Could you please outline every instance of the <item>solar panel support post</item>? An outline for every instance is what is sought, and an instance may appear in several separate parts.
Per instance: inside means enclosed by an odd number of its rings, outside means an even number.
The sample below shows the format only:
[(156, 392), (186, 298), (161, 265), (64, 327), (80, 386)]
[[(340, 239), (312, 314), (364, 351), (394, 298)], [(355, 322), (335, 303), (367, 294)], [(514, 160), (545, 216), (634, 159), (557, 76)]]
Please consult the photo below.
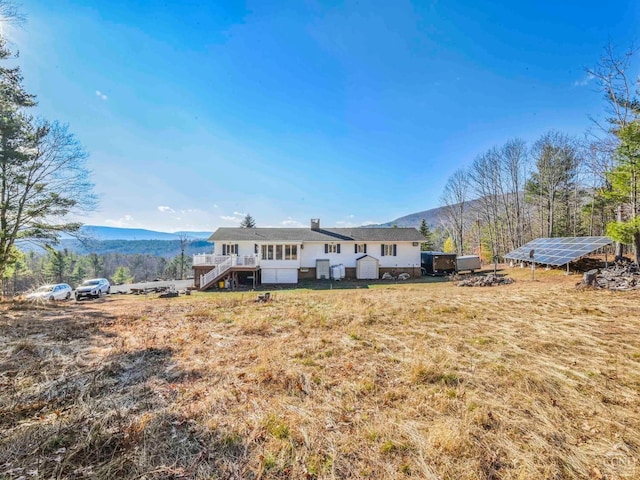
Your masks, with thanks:
[(535, 260), (534, 262), (532, 257), (531, 270), (531, 280), (534, 281), (535, 279)]
[(535, 260), (534, 258), (535, 254), (535, 250), (533, 249), (531, 249), (529, 253), (529, 257), (531, 261), (531, 272), (532, 276), (531, 280), (534, 281), (535, 281)]
[(566, 275), (570, 275), (570, 262), (567, 262), (566, 267)]

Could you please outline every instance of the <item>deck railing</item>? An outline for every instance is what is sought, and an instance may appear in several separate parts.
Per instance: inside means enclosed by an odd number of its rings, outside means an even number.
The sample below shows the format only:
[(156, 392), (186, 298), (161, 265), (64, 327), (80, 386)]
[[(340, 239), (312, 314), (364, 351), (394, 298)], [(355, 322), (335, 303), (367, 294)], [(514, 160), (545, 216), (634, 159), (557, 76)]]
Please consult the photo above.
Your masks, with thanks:
[(211, 254), (197, 254), (193, 256), (193, 266), (212, 266), (211, 270), (200, 276), (200, 286), (203, 287), (207, 285), (217, 278), (221, 278), (224, 273), (233, 267), (238, 266), (257, 267), (259, 264), (259, 259), (257, 255), (239, 256), (236, 255), (226, 256)]
[(242, 256), (234, 255), (230, 255), (200, 254), (195, 254), (193, 257), (193, 266), (216, 266), (227, 261), (230, 258), (232, 262), (232, 266), (257, 266), (259, 263), (259, 259), (257, 255), (246, 255)]
[(227, 257), (223, 262), (219, 263), (212, 268), (209, 272), (200, 276), (200, 286), (201, 288), (207, 285), (215, 279), (220, 277), (233, 266), (233, 257)]

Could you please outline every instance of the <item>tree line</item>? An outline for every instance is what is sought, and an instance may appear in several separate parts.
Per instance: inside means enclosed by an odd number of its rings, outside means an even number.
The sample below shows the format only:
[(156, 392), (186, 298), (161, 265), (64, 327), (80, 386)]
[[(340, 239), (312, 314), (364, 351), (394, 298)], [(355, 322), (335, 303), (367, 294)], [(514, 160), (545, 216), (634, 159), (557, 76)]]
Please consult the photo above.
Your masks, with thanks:
[[(77, 234), (81, 224), (72, 220), (73, 215), (93, 210), (97, 202), (86, 164), (87, 153), (65, 124), (34, 116), (31, 112), (37, 104), (36, 98), (23, 87), (23, 79), (19, 66), (12, 66), (16, 55), (8, 48), (6, 39), (0, 35), (0, 276), (6, 284), (8, 279), (16, 278), (25, 258), (18, 246), (22, 241), (51, 249), (59, 240), (62, 233)], [(0, 24), (19, 23), (24, 19), (10, 0), (0, 0)]]
[(152, 281), (158, 279), (174, 280), (188, 278), (192, 273), (192, 257), (179, 255), (169, 258), (148, 254), (129, 254), (113, 253), (81, 255), (66, 249), (58, 250), (52, 249), (46, 252), (31, 251), (20, 255), (14, 263), (9, 275), (5, 276), (4, 295), (27, 291), (35, 286), (47, 283), (67, 283), (74, 287), (89, 278), (107, 278), (114, 284)]
[(640, 100), (640, 80), (630, 72), (634, 50), (618, 55), (610, 44), (596, 65), (587, 71), (604, 95), (606, 120), (598, 122), (580, 138), (552, 129), (530, 144), (519, 138), (513, 138), (480, 154), (468, 165), (458, 169), (447, 180), (440, 199), (444, 212), (441, 226), (447, 233), (449, 242), (457, 254), (478, 253), (486, 260), (499, 257), (535, 238), (593, 235), (608, 235), (617, 242), (616, 255), (620, 256), (625, 245), (637, 254), (640, 250)]

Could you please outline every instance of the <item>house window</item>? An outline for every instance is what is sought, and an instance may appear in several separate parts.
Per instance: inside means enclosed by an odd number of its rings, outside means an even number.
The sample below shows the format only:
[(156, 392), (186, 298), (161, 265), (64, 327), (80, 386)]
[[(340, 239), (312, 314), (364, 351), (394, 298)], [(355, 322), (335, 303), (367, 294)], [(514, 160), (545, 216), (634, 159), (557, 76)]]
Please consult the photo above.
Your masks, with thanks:
[(340, 252), (340, 244), (325, 244), (325, 253), (335, 253), (339, 254)]
[(238, 244), (223, 244), (222, 247), (222, 255), (238, 255)]
[(297, 260), (297, 245), (285, 245), (285, 260)]
[(366, 254), (367, 252), (367, 245), (365, 244), (355, 244), (355, 253), (358, 254)]
[(261, 245), (261, 260), (297, 260), (297, 245)]
[(397, 256), (397, 248), (396, 244), (382, 244), (381, 247), (381, 255), (384, 256)]
[(262, 245), (261, 248), (262, 252), (261, 253), (261, 259), (264, 260), (273, 260), (274, 258), (274, 245)]

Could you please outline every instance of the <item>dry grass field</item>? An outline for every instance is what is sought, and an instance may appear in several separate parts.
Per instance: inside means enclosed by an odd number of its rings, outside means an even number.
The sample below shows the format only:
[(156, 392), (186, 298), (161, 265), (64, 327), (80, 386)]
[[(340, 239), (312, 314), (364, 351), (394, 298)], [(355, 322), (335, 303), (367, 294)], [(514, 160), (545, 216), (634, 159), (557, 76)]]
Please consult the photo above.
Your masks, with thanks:
[(0, 304), (0, 478), (43, 478), (362, 479), (640, 479), (640, 292), (576, 290), (579, 277), (538, 270), (532, 283), (528, 269), (508, 272), (517, 280), (513, 285), (461, 289), (450, 283), (393, 284), (341, 290), (276, 290), (270, 303), (254, 303), (255, 293), (209, 293), (171, 299), (119, 296), (98, 301), (35, 306), (19, 303)]

